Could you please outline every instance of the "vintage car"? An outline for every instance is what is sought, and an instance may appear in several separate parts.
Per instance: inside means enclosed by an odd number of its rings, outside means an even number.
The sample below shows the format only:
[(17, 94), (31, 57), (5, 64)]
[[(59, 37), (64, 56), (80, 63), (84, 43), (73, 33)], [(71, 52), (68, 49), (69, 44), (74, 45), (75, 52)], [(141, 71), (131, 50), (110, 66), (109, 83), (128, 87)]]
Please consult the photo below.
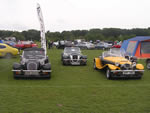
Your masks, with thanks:
[(10, 58), (14, 56), (17, 56), (19, 53), (18, 49), (17, 49), (6, 44), (0, 43), (0, 57), (3, 57)]
[(70, 65), (68, 64), (73, 65), (86, 65), (87, 61), (87, 56), (83, 55), (82, 54), (79, 47), (65, 47), (64, 51), (61, 56), (61, 60), (64, 66), (65, 65)]
[(37, 47), (37, 43), (36, 45), (33, 41), (20, 41), (14, 46), (17, 47), (19, 49), (23, 49), (28, 48)]
[(102, 55), (97, 58), (94, 59), (94, 69), (106, 69), (106, 77), (109, 79), (117, 77), (130, 78), (141, 78), (143, 74), (144, 70), (144, 66), (142, 64), (138, 64), (137, 62), (137, 58), (136, 57), (126, 56), (124, 56), (126, 55), (119, 50), (121, 49), (118, 49), (114, 48), (116, 49), (111, 49), (108, 51), (103, 52)]
[(149, 69), (150, 71), (150, 59), (147, 59), (146, 62), (147, 69)]
[(51, 76), (51, 65), (49, 61), (47, 55), (46, 57), (44, 52), (45, 52), (43, 48), (39, 48), (33, 47), (35, 48), (30, 48), (24, 49), (24, 50), (21, 56), (21, 60), (20, 63), (14, 63), (13, 66), (13, 71), (12, 69), (14, 76), (14, 78), (17, 78), (32, 77), (49, 78), (50, 80)]

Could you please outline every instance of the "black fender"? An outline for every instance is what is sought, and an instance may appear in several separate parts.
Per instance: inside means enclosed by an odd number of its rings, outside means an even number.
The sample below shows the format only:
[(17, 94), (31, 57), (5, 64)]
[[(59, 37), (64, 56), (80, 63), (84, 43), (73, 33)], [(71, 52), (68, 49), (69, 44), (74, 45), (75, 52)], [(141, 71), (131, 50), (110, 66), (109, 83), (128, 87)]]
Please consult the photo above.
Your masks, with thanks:
[(82, 55), (81, 58), (82, 59), (87, 59), (87, 56), (86, 55)]
[(21, 70), (22, 69), (22, 65), (19, 63), (14, 63), (13, 65), (13, 69), (16, 70)]
[(43, 69), (46, 70), (51, 70), (51, 65), (52, 64), (48, 63), (44, 65), (43, 64)]

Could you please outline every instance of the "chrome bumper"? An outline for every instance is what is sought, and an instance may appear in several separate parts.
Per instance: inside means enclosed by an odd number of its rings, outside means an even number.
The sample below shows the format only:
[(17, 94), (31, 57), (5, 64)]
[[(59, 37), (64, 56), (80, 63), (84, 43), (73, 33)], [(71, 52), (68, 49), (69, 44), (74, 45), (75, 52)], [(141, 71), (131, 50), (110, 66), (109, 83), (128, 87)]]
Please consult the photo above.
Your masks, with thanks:
[(14, 72), (52, 72), (52, 70), (11, 70)]
[(111, 72), (144, 72), (144, 70), (111, 70)]

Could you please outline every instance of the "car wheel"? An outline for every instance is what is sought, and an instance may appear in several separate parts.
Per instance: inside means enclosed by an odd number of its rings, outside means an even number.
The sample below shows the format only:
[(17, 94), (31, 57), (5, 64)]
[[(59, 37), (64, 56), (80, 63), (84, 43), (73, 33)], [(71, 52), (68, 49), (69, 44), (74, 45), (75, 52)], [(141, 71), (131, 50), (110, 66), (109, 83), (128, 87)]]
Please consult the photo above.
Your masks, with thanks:
[(150, 61), (148, 61), (147, 64), (147, 69), (149, 69), (150, 71)]
[(63, 60), (62, 63), (63, 65), (67, 65), (66, 64)]
[(106, 74), (107, 79), (111, 79), (112, 78), (110, 69), (108, 68), (107, 67)]
[(96, 71), (97, 70), (96, 63), (94, 60), (93, 67)]
[(18, 79), (20, 78), (16, 76), (15, 71), (13, 74), (14, 79)]
[(10, 53), (6, 53), (5, 58), (11, 58), (12, 56), (12, 54)]
[(51, 79), (51, 73), (49, 73), (49, 77), (48, 75), (47, 79)]

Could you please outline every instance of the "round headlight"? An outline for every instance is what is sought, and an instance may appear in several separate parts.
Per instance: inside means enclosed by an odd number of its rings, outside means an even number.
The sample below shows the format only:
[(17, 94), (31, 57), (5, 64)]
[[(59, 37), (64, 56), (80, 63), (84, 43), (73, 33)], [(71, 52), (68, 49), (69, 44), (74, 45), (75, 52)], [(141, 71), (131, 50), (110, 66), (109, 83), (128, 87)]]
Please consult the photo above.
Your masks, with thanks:
[(43, 65), (45, 64), (44, 61), (40, 61), (40, 64)]
[(132, 65), (132, 67), (136, 67), (136, 62), (133, 62)]
[(119, 64), (118, 61), (117, 63), (116, 61), (115, 66), (117, 66), (118, 68)]

